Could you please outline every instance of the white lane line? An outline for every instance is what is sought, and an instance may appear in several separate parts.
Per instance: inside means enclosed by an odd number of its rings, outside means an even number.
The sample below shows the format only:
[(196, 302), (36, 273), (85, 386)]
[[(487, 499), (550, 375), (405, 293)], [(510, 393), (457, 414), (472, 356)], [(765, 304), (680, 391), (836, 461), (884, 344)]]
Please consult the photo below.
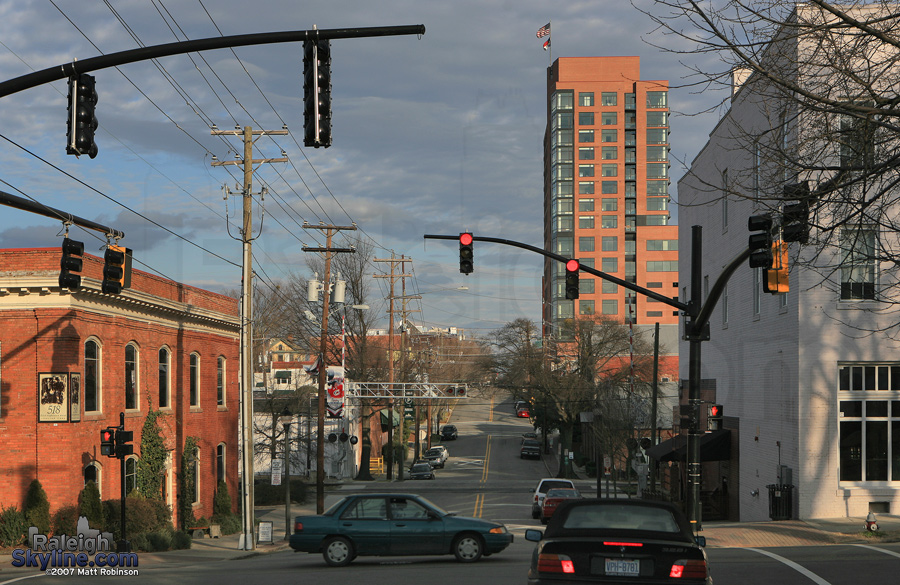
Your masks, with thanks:
[(879, 552), (900, 558), (900, 553), (864, 544), (853, 544), (851, 545)]
[(782, 563), (792, 568), (819, 585), (831, 585), (831, 583), (805, 568), (797, 563), (779, 555), (760, 549), (749, 547), (745, 547), (745, 550), (753, 551), (769, 557)]
[(0, 585), (5, 585), (9, 584), (26, 579), (37, 577), (45, 576), (44, 572), (39, 572), (39, 573), (7, 580), (3, 581), (0, 581)]

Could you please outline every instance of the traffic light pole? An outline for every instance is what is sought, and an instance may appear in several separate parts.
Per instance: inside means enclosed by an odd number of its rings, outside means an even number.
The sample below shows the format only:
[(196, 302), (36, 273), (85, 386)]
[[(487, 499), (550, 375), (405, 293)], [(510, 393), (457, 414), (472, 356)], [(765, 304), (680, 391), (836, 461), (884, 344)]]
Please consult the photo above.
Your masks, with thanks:
[[(689, 341), (688, 379), (689, 383), (689, 421), (687, 455), (688, 495), (686, 505), (687, 518), (695, 532), (701, 530), (700, 509), (701, 468), (700, 463), (700, 438), (702, 434), (699, 427), (701, 400), (700, 387), (701, 377), (701, 343), (710, 339), (709, 319), (731, 276), (750, 256), (751, 250), (748, 246), (724, 268), (708, 293), (704, 304), (702, 289), (702, 227), (696, 224), (692, 229), (691, 272), (690, 276), (691, 298), (687, 304), (586, 266), (579, 266), (583, 271), (676, 308), (684, 312), (686, 317), (684, 339)], [(571, 259), (527, 244), (498, 238), (474, 236), (472, 240), (503, 244), (529, 250), (564, 263)], [(457, 240), (459, 236), (437, 235), (424, 235), (425, 239)]]

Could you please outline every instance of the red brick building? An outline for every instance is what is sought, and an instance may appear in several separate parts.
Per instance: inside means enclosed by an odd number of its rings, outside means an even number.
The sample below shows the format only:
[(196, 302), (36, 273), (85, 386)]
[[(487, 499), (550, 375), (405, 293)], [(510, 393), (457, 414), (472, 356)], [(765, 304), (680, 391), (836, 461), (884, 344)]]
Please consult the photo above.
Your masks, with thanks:
[(64, 505), (74, 504), (87, 479), (97, 480), (103, 500), (120, 498), (120, 460), (100, 455), (100, 429), (118, 425), (123, 412), (125, 429), (134, 432), (134, 455), (126, 460), (126, 483), (130, 489), (137, 484), (137, 459), (140, 455), (142, 427), (149, 411), (159, 411), (161, 432), (168, 455), (161, 496), (172, 508), (176, 526), (178, 502), (184, 490), (178, 485), (186, 439), (195, 436), (200, 450), (192, 465), (197, 478), (195, 490), (183, 495), (192, 501), (195, 517), (212, 516), (217, 479), (225, 479), (236, 512), (238, 499), (239, 356), (239, 316), (237, 299), (201, 290), (134, 269), (130, 287), (117, 296), (101, 293), (103, 260), (85, 254), (81, 288), (74, 292), (58, 287), (61, 252), (56, 248), (0, 250), (0, 442), (3, 446), (0, 461), (0, 505), (22, 508), (28, 484), (37, 477), (48, 495), (52, 513)]

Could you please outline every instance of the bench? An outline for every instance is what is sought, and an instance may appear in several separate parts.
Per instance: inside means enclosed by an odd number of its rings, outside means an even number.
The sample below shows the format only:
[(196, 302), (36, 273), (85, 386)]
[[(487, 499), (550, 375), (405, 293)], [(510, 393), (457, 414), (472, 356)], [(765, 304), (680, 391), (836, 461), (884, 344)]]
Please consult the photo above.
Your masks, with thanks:
[(221, 535), (220, 525), (216, 524), (211, 524), (207, 526), (193, 526), (186, 529), (194, 539), (205, 538), (208, 533), (210, 538), (219, 538)]

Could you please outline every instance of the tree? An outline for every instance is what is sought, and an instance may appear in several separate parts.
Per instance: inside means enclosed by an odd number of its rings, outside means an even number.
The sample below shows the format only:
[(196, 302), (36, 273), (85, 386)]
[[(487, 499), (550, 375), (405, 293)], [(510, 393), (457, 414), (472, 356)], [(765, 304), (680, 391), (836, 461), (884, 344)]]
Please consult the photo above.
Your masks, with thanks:
[(40, 481), (35, 478), (29, 485), (26, 495), (23, 511), (29, 526), (37, 527), (39, 534), (48, 534), (51, 526), (50, 509), (49, 501)]
[(159, 419), (165, 415), (160, 411), (148, 407), (148, 414), (143, 424), (141, 436), (141, 456), (137, 463), (137, 488), (145, 497), (160, 499), (162, 495), (162, 486), (165, 475), (165, 470), (168, 453), (162, 435), (159, 423)]
[[(773, 0), (732, 0), (722, 3), (701, 3), (690, 0), (659, 0), (645, 13), (675, 40), (666, 50), (700, 57), (689, 80), (703, 89), (725, 88), (719, 107), (740, 99), (760, 114), (729, 120), (729, 132), (738, 142), (731, 159), (754, 161), (720, 182), (685, 176), (694, 188), (726, 198), (752, 198), (759, 210), (780, 214), (784, 202), (801, 200), (810, 206), (811, 239), (799, 259), (792, 253), (791, 263), (799, 263), (818, 274), (821, 285), (848, 299), (864, 299), (879, 303), (897, 303), (897, 278), (880, 278), (878, 294), (874, 293), (877, 267), (893, 268), (900, 259), (900, 234), (897, 209), (900, 177), (900, 142), (895, 139), (900, 121), (900, 94), (896, 86), (900, 64), (900, 13), (894, 0), (834, 3), (817, 0), (794, 4)], [(809, 180), (811, 195), (785, 194), (785, 185)]]
[(78, 514), (86, 518), (90, 527), (96, 529), (103, 530), (103, 510), (98, 486), (92, 481), (88, 481), (80, 493), (78, 499)]

